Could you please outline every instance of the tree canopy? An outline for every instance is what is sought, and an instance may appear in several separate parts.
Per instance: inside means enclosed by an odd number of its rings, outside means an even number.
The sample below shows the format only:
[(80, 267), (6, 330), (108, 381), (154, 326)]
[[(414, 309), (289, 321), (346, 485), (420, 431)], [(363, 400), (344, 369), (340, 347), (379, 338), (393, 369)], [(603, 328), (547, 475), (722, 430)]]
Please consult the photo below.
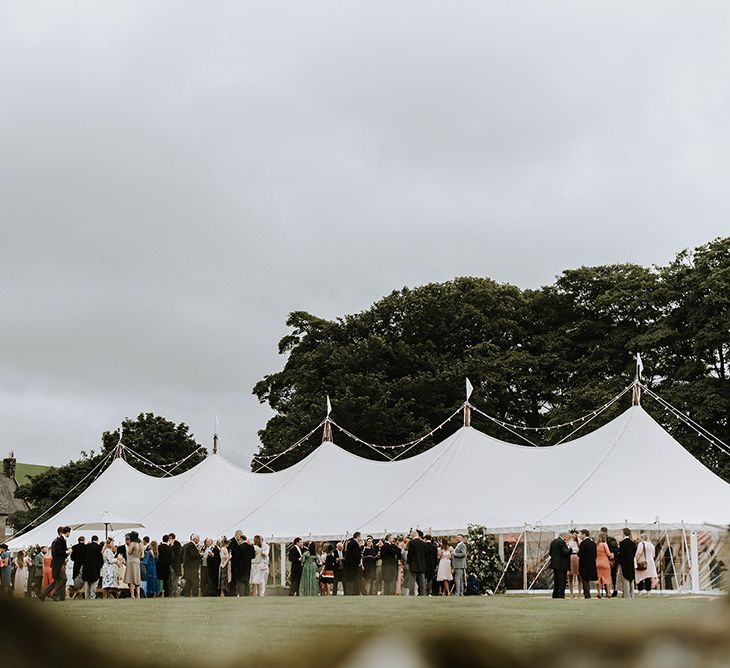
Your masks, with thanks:
[[(730, 443), (730, 236), (682, 253), (666, 266), (643, 267), (632, 263), (565, 270), (554, 283), (537, 290), (524, 290), (486, 278), (466, 277), (393, 292), (364, 311), (330, 321), (302, 311), (291, 313), (286, 324), (292, 331), (279, 342), (279, 352), (287, 358), (282, 370), (265, 376), (252, 390), (261, 402), (267, 402), (276, 413), (259, 433), (262, 444), (258, 455), (279, 454), (322, 420), (326, 394), (333, 398), (333, 419), (364, 440), (384, 445), (402, 443), (428, 432), (458, 407), (464, 398), (464, 377), (469, 377), (475, 387), (472, 402), (494, 418), (531, 426), (549, 426), (573, 420), (609, 401), (633, 380), (635, 352), (642, 353), (645, 384), (725, 441)], [(703, 463), (730, 481), (730, 460), (647, 397), (643, 406)], [(278, 458), (272, 468), (282, 468), (303, 457), (318, 444), (314, 436), (307, 444)], [(338, 432), (336, 443), (362, 456), (377, 457), (371, 450)], [(509, 441), (510, 435), (486, 419), (475, 416), (473, 424), (482, 430)], [(595, 427), (611, 419), (628, 406), (628, 399), (617, 403), (590, 424)], [(541, 432), (540, 445), (547, 445), (566, 434), (557, 431)], [(455, 419), (434, 437), (439, 440), (460, 427)], [(434, 442), (430, 438), (412, 452), (422, 451)]]
[[(92, 483), (98, 472), (104, 469), (98, 465), (119, 445), (120, 429), (102, 433), (100, 452), (82, 452), (79, 459), (58, 467), (51, 467), (39, 475), (33, 476), (16, 490), (16, 497), (26, 500), (31, 507), (29, 511), (15, 512), (12, 517), (13, 526), (20, 528), (24, 527), (58, 502), (63, 499), (51, 512), (39, 519), (43, 521), (66, 506)], [(147, 413), (138, 415), (136, 419), (125, 419), (122, 424), (122, 442), (145, 459), (159, 466), (176, 462), (196, 452), (176, 469), (175, 473), (182, 472), (201, 462), (207, 452), (200, 447), (184, 423), (176, 424), (162, 417)], [(161, 476), (166, 475), (162, 470), (128, 454), (127, 458), (136, 468), (150, 475)], [(72, 489), (72, 493), (63, 498)]]

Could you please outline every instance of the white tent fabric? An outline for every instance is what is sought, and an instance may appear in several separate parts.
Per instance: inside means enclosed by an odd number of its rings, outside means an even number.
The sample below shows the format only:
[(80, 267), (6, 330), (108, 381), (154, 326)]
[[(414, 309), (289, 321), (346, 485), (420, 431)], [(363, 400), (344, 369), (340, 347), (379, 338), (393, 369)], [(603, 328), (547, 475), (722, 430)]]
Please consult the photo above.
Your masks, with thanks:
[(445, 536), (465, 529), (469, 523), (481, 523), (498, 532), (529, 527), (552, 528), (595, 525), (649, 527), (658, 523), (664, 528), (730, 523), (730, 486), (695, 459), (640, 407), (632, 407), (606, 425), (582, 437), (557, 446), (540, 448), (508, 444), (466, 426), (421, 455), (395, 462), (370, 461), (351, 454), (328, 442), (292, 467), (273, 473), (253, 473), (236, 467), (215, 454), (184, 474), (160, 479), (140, 473), (121, 459), (115, 460), (86, 491), (54, 517), (10, 543), (11, 547), (51, 542), (59, 525), (84, 523), (102, 508), (113, 514), (141, 521), (145, 533), (156, 538), (171, 530), (184, 540), (193, 532), (208, 536), (231, 535), (236, 529), (282, 541), (298, 535), (315, 538), (339, 538), (358, 529), (369, 533), (400, 532), (416, 526)]

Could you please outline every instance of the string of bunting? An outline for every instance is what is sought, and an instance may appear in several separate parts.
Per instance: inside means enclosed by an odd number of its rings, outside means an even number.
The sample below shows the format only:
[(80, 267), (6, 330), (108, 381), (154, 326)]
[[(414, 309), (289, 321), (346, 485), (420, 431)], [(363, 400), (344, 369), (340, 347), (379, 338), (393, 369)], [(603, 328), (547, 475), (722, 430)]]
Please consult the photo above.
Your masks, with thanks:
[(269, 468), (271, 470), (269, 466), (280, 457), (292, 451), (301, 445), (326, 423), (328, 419), (326, 419), (321, 422), (303, 437), (283, 451), (279, 453), (271, 455), (253, 455), (252, 460), (261, 466), (255, 472), (259, 472), (263, 468)]
[(557, 442), (556, 445), (559, 445), (571, 438), (575, 434), (582, 429), (593, 420), (619, 400), (622, 396), (633, 387), (630, 385), (617, 395), (590, 418)]
[(508, 424), (501, 421), (475, 407), (470, 405), (471, 409), (477, 413), (487, 418), (496, 424), (502, 427), (514, 435), (518, 438), (524, 441), (530, 445), (534, 447), (540, 447), (536, 444), (521, 434), (512, 429)]
[(691, 418), (647, 387), (643, 385), (640, 385), (646, 394), (654, 399), (692, 429), (701, 437), (708, 441), (711, 445), (724, 454), (730, 456), (730, 446), (719, 438), (697, 423)]
[(121, 449), (123, 453), (129, 453), (139, 461), (148, 465), (156, 468), (163, 472), (166, 476), (170, 476), (174, 470), (183, 464), (201, 450), (204, 446), (198, 446), (195, 450), (185, 457), (175, 462), (158, 464), (150, 460), (123, 443), (120, 443)]
[(348, 431), (330, 419), (331, 424), (337, 428), (346, 435), (359, 443), (378, 450), (392, 450), (411, 447), (415, 446), (434, 435), (438, 431), (442, 428), (451, 420), (462, 411), (464, 405), (462, 405), (440, 424), (426, 434), (413, 440), (401, 444), (384, 446), (367, 442)]
[(330, 418), (329, 423), (338, 429), (344, 434), (353, 440), (359, 443), (368, 447), (387, 459), (388, 461), (392, 461), (392, 459), (386, 452), (381, 452), (379, 448), (381, 448), (384, 446), (376, 446), (367, 442), (348, 431), (340, 426), (332, 420)]
[(472, 406), (472, 408), (484, 416), (489, 418), (498, 425), (503, 427), (527, 431), (547, 431), (559, 429), (574, 425), (579, 422), (586, 420), (590, 421), (592, 419), (609, 407), (614, 403), (633, 387), (633, 384), (626, 387), (617, 395), (599, 408), (585, 415), (563, 423), (554, 425), (533, 427), (509, 422), (487, 415), (478, 409)]

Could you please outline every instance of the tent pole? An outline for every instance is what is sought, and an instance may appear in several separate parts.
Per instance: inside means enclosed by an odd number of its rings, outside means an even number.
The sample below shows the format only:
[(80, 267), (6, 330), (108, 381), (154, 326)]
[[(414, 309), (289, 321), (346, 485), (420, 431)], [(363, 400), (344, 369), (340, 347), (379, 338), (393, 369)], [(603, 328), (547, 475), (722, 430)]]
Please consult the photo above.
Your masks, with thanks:
[(528, 591), (532, 590), (532, 588), (537, 581), (540, 576), (544, 571), (551, 559), (549, 555), (543, 562), (540, 568), (532, 582), (529, 586), (527, 590)]
[(527, 592), (528, 586), (528, 533), (526, 529), (525, 531), (523, 545), (523, 590)]
[(468, 401), (464, 404), (463, 421), (463, 427), (471, 427), (471, 409), (470, 405)]
[(280, 545), (280, 555), (281, 559), (280, 570), (280, 584), (282, 588), (285, 586), (286, 578), (286, 544), (282, 542)]
[(501, 562), (504, 564), (505, 562), (504, 539), (504, 534), (500, 533), (498, 537), (498, 550)]
[(680, 581), (676, 571), (675, 563), (674, 554), (671, 548), (670, 538), (667, 530), (665, 526), (664, 530), (670, 557), (672, 570), (676, 584), (679, 590), (683, 592), (683, 587)]
[(685, 527), (683, 522), (682, 525), (682, 544), (683, 548), (682, 553), (683, 557), (682, 562), (682, 568), (683, 590), (686, 586), (687, 582), (687, 574), (688, 552), (688, 547)]
[(517, 548), (524, 534), (524, 529), (520, 534), (513, 548), (509, 558), (503, 570), (503, 572), (495, 588), (495, 593), (498, 591), (501, 584), (505, 577), (507, 571), (516, 553)]
[(698, 542), (697, 530), (692, 530), (690, 536), (690, 540), (691, 560), (690, 564), (691, 580), (691, 592), (696, 594), (700, 592)]

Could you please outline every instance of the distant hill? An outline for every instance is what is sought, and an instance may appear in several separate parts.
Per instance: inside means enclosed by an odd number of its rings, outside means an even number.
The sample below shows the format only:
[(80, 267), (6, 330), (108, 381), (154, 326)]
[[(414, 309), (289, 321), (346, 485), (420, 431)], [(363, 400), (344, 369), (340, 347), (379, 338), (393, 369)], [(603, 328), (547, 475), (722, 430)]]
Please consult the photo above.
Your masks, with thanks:
[(18, 485), (22, 485), (28, 482), (30, 476), (39, 475), (51, 467), (42, 465), (21, 463), (19, 461), (16, 465), (16, 478)]

